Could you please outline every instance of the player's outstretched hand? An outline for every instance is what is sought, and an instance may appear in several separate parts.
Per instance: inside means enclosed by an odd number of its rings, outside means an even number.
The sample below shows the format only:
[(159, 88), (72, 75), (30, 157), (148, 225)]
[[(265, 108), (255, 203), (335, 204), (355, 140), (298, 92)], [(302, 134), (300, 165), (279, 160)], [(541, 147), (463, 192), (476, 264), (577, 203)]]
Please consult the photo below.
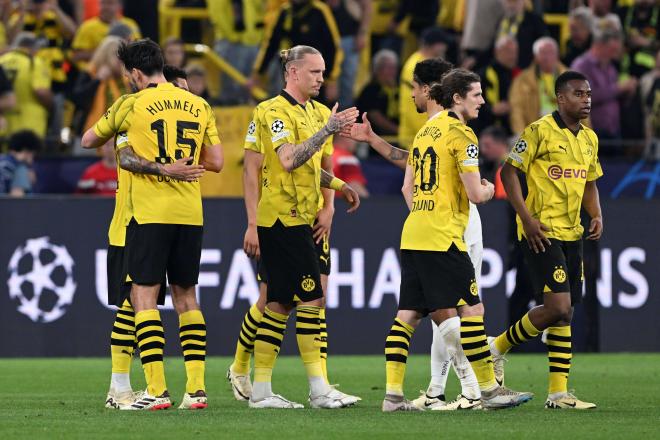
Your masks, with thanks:
[(194, 181), (201, 177), (204, 173), (204, 167), (201, 165), (189, 165), (187, 164), (195, 158), (190, 157), (179, 159), (172, 163), (163, 166), (163, 173), (167, 176), (178, 180), (189, 181)]
[(602, 217), (595, 217), (591, 219), (589, 231), (590, 234), (588, 235), (587, 239), (592, 240), (599, 240), (602, 234), (603, 230), (603, 222)]
[(340, 133), (343, 136), (348, 137), (358, 142), (368, 142), (370, 138), (374, 133), (372, 128), (370, 122), (367, 117), (367, 111), (362, 116), (362, 122), (353, 124), (353, 125), (344, 127)]
[(347, 213), (351, 213), (357, 210), (360, 204), (360, 199), (359, 195), (352, 187), (347, 184), (344, 184), (341, 189), (341, 191), (347, 201), (350, 205), (349, 210), (348, 208)]
[(548, 227), (540, 222), (538, 219), (531, 218), (531, 219), (523, 223), (523, 228), (530, 248), (536, 253), (545, 252), (545, 245), (551, 246), (551, 242), (546, 236), (544, 232), (551, 231)]
[(344, 110), (340, 112), (337, 112), (338, 106), (338, 102), (332, 107), (332, 112), (330, 116), (326, 125), (327, 128), (330, 132), (332, 134), (340, 133), (344, 128), (349, 127), (354, 124), (359, 114), (359, 112), (356, 107), (352, 107)]
[(248, 226), (244, 236), (244, 241), (243, 248), (245, 252), (249, 258), (258, 259), (260, 258), (260, 250), (258, 238), (257, 230), (256, 226)]

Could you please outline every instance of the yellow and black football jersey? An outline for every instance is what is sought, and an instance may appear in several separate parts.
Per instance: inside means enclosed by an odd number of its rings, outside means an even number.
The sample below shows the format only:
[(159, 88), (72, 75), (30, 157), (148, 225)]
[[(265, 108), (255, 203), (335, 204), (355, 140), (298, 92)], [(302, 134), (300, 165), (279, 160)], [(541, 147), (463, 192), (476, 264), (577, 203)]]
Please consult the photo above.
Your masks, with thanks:
[[(556, 111), (543, 117), (526, 128), (508, 156), (506, 162), (526, 173), (528, 190), (526, 205), (531, 215), (550, 228), (545, 236), (565, 241), (574, 241), (582, 238), (583, 228), (580, 223), (581, 204), (586, 182), (598, 179), (603, 173), (598, 158), (598, 138), (591, 129), (581, 124), (577, 133), (573, 133), (564, 123)], [(523, 229), (519, 216), (517, 219), (519, 240), (523, 235)]]
[[(137, 155), (149, 160), (164, 164), (186, 157), (192, 157), (193, 163), (198, 164), (202, 147), (220, 144), (213, 110), (205, 100), (169, 83), (161, 83), (156, 85), (152, 85), (124, 100), (117, 112), (124, 117), (124, 121), (118, 125), (128, 128), (119, 132), (116, 141), (118, 151), (130, 145)], [(139, 224), (151, 223), (172, 224), (203, 225), (201, 192), (199, 181), (190, 182), (178, 180), (163, 176), (131, 173), (131, 184), (127, 203), (129, 211)], [(126, 224), (131, 218), (125, 218)]]
[(424, 124), (415, 137), (409, 156), (408, 165), (412, 167), (414, 174), (414, 181), (412, 207), (403, 228), (401, 242), (401, 249), (413, 250), (446, 251), (454, 244), (461, 252), (467, 249), (463, 238), (469, 215), (469, 200), (460, 176), (461, 173), (478, 172), (478, 151), (477, 139), (472, 129), (461, 122), (453, 112), (444, 111), (435, 115)]
[[(126, 233), (125, 219), (131, 217), (132, 213), (128, 211), (127, 203), (131, 180), (130, 179), (130, 173), (119, 166), (119, 160), (117, 159), (118, 182), (115, 199), (115, 206), (112, 219), (108, 231), (109, 244), (113, 246), (124, 246)], [(101, 138), (106, 138), (115, 137), (117, 133), (128, 129), (126, 122), (126, 113), (129, 107), (122, 107), (122, 103), (132, 95), (124, 95), (115, 101), (108, 111), (97, 121), (93, 128), (96, 135)], [(118, 110), (122, 109), (123, 114)]]
[(321, 160), (323, 156), (332, 154), (332, 136), (327, 139), (322, 149), (314, 155), (304, 164), (291, 172), (284, 170), (276, 152), (277, 148), (287, 143), (299, 144), (308, 139), (325, 125), (331, 112), (326, 106), (311, 99), (304, 107), (286, 92), (282, 91), (280, 95), (262, 103), (255, 109), (253, 120), (250, 124), (244, 147), (264, 154), (261, 195), (257, 212), (257, 226), (271, 227), (278, 219), (286, 226), (313, 224), (316, 215), (323, 202), (320, 186)]

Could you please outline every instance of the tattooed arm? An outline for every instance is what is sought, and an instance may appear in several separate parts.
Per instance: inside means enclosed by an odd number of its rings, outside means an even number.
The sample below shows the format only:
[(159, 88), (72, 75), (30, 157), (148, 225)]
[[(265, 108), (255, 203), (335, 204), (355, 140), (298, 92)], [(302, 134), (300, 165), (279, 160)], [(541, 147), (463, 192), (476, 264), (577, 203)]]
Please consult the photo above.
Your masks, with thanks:
[(119, 163), (121, 168), (136, 174), (146, 174), (171, 177), (178, 180), (189, 181), (194, 181), (203, 175), (204, 171), (204, 167), (200, 165), (187, 165), (192, 158), (182, 158), (172, 163), (164, 164), (149, 161), (137, 155), (130, 145), (119, 150)]
[(305, 163), (317, 152), (321, 149), (324, 143), (330, 135), (337, 133), (353, 124), (359, 113), (355, 107), (350, 108), (336, 114), (337, 104), (333, 108), (332, 113), (324, 127), (313, 135), (308, 139), (299, 144), (295, 144), (287, 143), (282, 145), (276, 150), (281, 163), (286, 171), (291, 172)]
[(367, 142), (383, 157), (401, 169), (405, 169), (408, 158), (408, 151), (394, 147), (375, 133), (372, 128), (365, 112), (362, 117), (362, 123), (357, 123), (348, 128), (342, 130), (341, 135), (352, 139), (359, 142)]

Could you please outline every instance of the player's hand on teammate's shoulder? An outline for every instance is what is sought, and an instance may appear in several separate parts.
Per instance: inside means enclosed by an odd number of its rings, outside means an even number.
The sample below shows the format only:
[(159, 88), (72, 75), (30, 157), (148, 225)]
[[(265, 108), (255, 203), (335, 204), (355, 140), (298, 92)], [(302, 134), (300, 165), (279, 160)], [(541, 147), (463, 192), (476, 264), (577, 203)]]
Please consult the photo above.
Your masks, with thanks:
[(360, 205), (360, 198), (358, 193), (349, 185), (345, 183), (342, 187), (341, 190), (346, 200), (350, 206), (346, 213), (351, 213), (357, 210)]
[(326, 125), (327, 130), (332, 134), (340, 133), (343, 129), (351, 127), (355, 122), (359, 114), (357, 107), (351, 107), (340, 112), (337, 112), (339, 103), (335, 103), (332, 109), (332, 112)]
[(537, 219), (530, 217), (527, 219), (522, 219), (523, 228), (530, 248), (536, 253), (545, 252), (545, 246), (551, 246), (551, 242), (546, 236), (544, 232), (550, 231), (550, 228), (543, 224)]
[(591, 219), (589, 230), (589, 234), (587, 239), (592, 240), (599, 240), (602, 234), (603, 230), (603, 222), (602, 217), (595, 217)]
[(165, 176), (180, 180), (189, 181), (194, 181), (201, 177), (204, 173), (204, 166), (197, 164), (187, 164), (194, 158), (188, 157), (179, 159), (172, 163), (166, 164), (162, 167)]

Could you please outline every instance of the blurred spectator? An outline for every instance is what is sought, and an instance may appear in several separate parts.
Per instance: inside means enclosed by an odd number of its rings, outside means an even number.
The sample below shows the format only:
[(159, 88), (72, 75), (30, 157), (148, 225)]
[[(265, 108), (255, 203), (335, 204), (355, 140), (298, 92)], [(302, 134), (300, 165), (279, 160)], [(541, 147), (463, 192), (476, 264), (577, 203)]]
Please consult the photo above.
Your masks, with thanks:
[(620, 16), (622, 20), (628, 51), (622, 62), (621, 71), (637, 77), (641, 77), (645, 73), (653, 68), (655, 63), (654, 57), (654, 53), (658, 46), (657, 40), (660, 29), (660, 4), (655, 0), (636, 0), (634, 5), (621, 9)]
[(513, 79), (520, 71), (517, 67), (518, 45), (516, 40), (510, 36), (502, 36), (496, 41), (493, 61), (479, 72), (485, 103), (480, 109), (479, 118), (469, 125), (478, 133), (484, 128), (493, 125), (501, 126), (507, 133), (511, 132), (509, 123), (511, 108), (509, 101), (509, 93)]
[(370, 30), (371, 36), (371, 55), (383, 49), (388, 49), (393, 51), (400, 56), (402, 43), (401, 37), (398, 33), (390, 32), (389, 25), (393, 19), (402, 0), (372, 0), (372, 17)]
[(36, 180), (34, 172), (32, 168), (34, 156), (42, 147), (42, 141), (35, 133), (29, 130), (22, 130), (15, 133), (9, 138), (8, 145), (8, 153), (0, 156), (0, 194), (5, 194), (16, 197), (21, 197), (31, 192)]
[(613, 0), (589, 0), (588, 3), (596, 22), (596, 24), (604, 20), (608, 22), (614, 26), (619, 30), (623, 29), (619, 18), (616, 14), (612, 12)]
[(4, 69), (13, 85), (16, 98), (16, 106), (6, 113), (8, 135), (27, 128), (32, 130), (38, 135), (43, 138), (46, 132), (48, 117), (48, 112), (52, 105), (53, 99), (51, 84), (50, 70), (47, 64), (42, 58), (35, 56), (38, 46), (37, 38), (32, 33), (22, 32), (14, 40), (13, 49), (0, 57), (0, 65)]
[[(240, 72), (245, 76), (249, 76), (259, 49), (259, 44), (262, 40), (264, 24), (263, 20), (264, 0), (216, 0), (207, 3), (210, 18), (214, 28), (215, 38), (215, 51)], [(220, 101), (233, 104), (247, 102), (249, 95), (248, 91), (229, 77), (223, 74), (221, 80)]]
[(13, 36), (22, 31), (34, 33), (37, 38), (43, 41), (36, 55), (47, 61), (51, 70), (52, 88), (54, 92), (60, 92), (64, 90), (67, 79), (64, 63), (65, 59), (64, 50), (64, 39), (70, 39), (74, 34), (77, 27), (73, 19), (64, 13), (55, 0), (29, 0), (25, 3), (19, 3), (18, 10), (10, 17), (10, 28), (7, 35)]
[(620, 107), (619, 99), (636, 94), (637, 80), (631, 77), (625, 80), (618, 80), (618, 71), (612, 62), (620, 58), (622, 51), (622, 37), (620, 32), (612, 28), (594, 29), (593, 42), (590, 50), (575, 60), (571, 68), (584, 74), (589, 80), (592, 91), (592, 102), (591, 117), (592, 127), (601, 140), (599, 151), (604, 154), (610, 154), (620, 150), (620, 145), (616, 144), (621, 138)]
[(556, 97), (554, 91), (555, 78), (565, 71), (566, 67), (560, 63), (558, 46), (555, 40), (550, 37), (543, 37), (533, 43), (534, 63), (514, 79), (511, 88), (509, 101), (511, 108), (510, 119), (512, 133), (521, 134), (525, 127), (545, 115), (550, 113), (556, 109)]
[(114, 148), (114, 139), (111, 139), (102, 146), (100, 150), (102, 155), (102, 159), (86, 168), (78, 182), (77, 186), (76, 193), (110, 196), (114, 196), (117, 189), (117, 177), (118, 179), (116, 156)]
[(408, 31), (414, 34), (417, 38), (421, 37), (423, 30), (436, 24), (440, 8), (440, 1), (435, 1), (401, 0), (395, 15), (389, 25), (390, 32), (394, 32), (397, 28), (405, 19), (409, 19)]
[[(469, 56), (467, 64), (463, 66), (468, 68), (475, 64), (483, 66), (487, 63), (481, 61), (487, 54), (488, 56), (493, 43), (496, 39), (499, 23), (503, 15), (503, 9), (501, 0), (465, 0), (465, 21), (464, 30), (461, 43), (461, 48)], [(488, 20), (483, 18), (488, 16)]]
[(397, 83), (398, 63), (398, 57), (392, 50), (384, 49), (374, 55), (372, 62), (373, 73), (371, 80), (364, 88), (357, 99), (356, 105), (361, 112), (368, 112), (368, 116), (374, 131), (380, 135), (397, 135), (399, 120), (399, 91)]
[(333, 13), (341, 39), (341, 45), (344, 57), (342, 62), (338, 88), (338, 100), (342, 108), (347, 108), (353, 105), (354, 88), (359, 66), (360, 54), (365, 47), (372, 16), (372, 7), (371, 0), (326, 0)]
[(5, 113), (14, 108), (16, 104), (16, 96), (13, 90), (12, 83), (6, 74), (4, 68), (0, 67), (0, 133), (6, 132), (7, 126), (7, 121), (5, 118)]
[(479, 146), (480, 170), (482, 177), (492, 182), (495, 187), (495, 192), (494, 197), (498, 199), (506, 199), (506, 193), (502, 184), (501, 177), (501, 168), (509, 151), (507, 133), (500, 127), (489, 127), (482, 131), (479, 137)]
[(433, 27), (425, 30), (422, 34), (419, 50), (411, 55), (403, 66), (401, 73), (399, 93), (399, 143), (401, 148), (408, 149), (412, 144), (412, 140), (427, 119), (425, 114), (417, 112), (415, 105), (412, 98), (412, 85), (414, 68), (418, 62), (432, 58), (444, 58), (448, 46), (451, 42), (451, 37), (445, 31), (438, 27)]
[(176, 67), (181, 69), (185, 67), (186, 61), (186, 55), (184, 47), (184, 42), (180, 38), (174, 37), (170, 37), (165, 40), (162, 46), (165, 64)]
[(645, 110), (646, 144), (646, 156), (652, 159), (660, 160), (660, 50), (656, 51), (655, 68), (642, 77), (640, 84), (640, 89)]
[(586, 7), (578, 7), (569, 13), (569, 22), (570, 36), (566, 46), (566, 52), (562, 61), (565, 65), (570, 66), (574, 60), (588, 50), (591, 44), (591, 30), (593, 26), (593, 16), (591, 10)]
[(208, 101), (210, 100), (210, 95), (208, 91), (206, 72), (204, 68), (200, 65), (194, 64), (185, 69), (187, 76), (187, 80), (188, 90), (192, 93)]
[(121, 38), (109, 36), (105, 38), (96, 50), (85, 72), (81, 72), (74, 87), (72, 98), (77, 107), (78, 126), (82, 129), (76, 132), (82, 133), (91, 127), (119, 97), (131, 91), (130, 86), (123, 72), (122, 64), (117, 57), (117, 51), (121, 42)]
[[(141, 35), (145, 38), (149, 38), (155, 41), (159, 41), (159, 4), (160, 0), (140, 0), (138, 1), (132, 1), (124, 2), (123, 7), (123, 13), (126, 17), (131, 18), (139, 23)], [(213, 0), (208, 2), (211, 3), (216, 0)]]
[(524, 69), (528, 67), (533, 60), (533, 43), (541, 37), (548, 35), (548, 30), (542, 18), (538, 15), (525, 9), (525, 0), (501, 0), (504, 8), (504, 16), (500, 22), (498, 28), (498, 38), (507, 35), (511, 36), (517, 39), (519, 49), (518, 54), (518, 66)]
[(332, 102), (336, 100), (338, 91), (337, 86), (343, 54), (341, 48), (340, 37), (335, 20), (328, 6), (323, 2), (316, 0), (291, 0), (291, 2), (282, 6), (271, 32), (263, 40), (253, 67), (250, 85), (257, 84), (258, 76), (265, 74), (273, 57), (278, 54), (282, 44), (291, 47), (298, 45), (307, 45), (316, 48), (323, 54), (326, 70), (325, 74), (326, 80), (324, 95), (326, 102)]
[(107, 35), (112, 24), (116, 22), (120, 22), (130, 27), (133, 31), (132, 39), (137, 39), (142, 38), (138, 24), (134, 20), (122, 16), (121, 13), (123, 0), (99, 0), (99, 15), (84, 21), (79, 28), (72, 42), (72, 47), (73, 51), (72, 60), (78, 63), (78, 67), (82, 70), (86, 62), (90, 60), (95, 50)]
[[(353, 187), (361, 198), (365, 198), (369, 197), (369, 192), (366, 187), (367, 183), (365, 176), (363, 175), (359, 159), (355, 155), (357, 143), (351, 139), (343, 136), (336, 135), (334, 138), (334, 151), (332, 156), (333, 166), (333, 172), (335, 176)], [(336, 193), (341, 196), (341, 192)]]

